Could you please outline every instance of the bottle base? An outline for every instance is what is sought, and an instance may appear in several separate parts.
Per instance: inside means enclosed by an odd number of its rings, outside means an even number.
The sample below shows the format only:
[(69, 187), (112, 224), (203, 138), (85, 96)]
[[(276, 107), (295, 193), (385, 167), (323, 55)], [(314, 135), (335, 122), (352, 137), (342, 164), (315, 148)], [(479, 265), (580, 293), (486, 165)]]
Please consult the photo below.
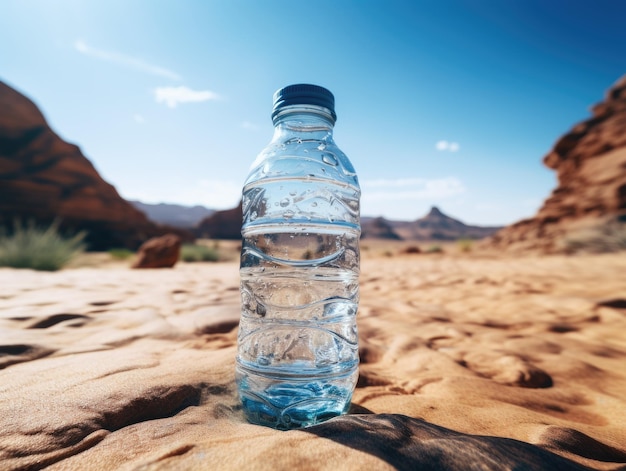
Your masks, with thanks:
[(237, 381), (240, 398), (245, 416), (250, 423), (261, 425), (281, 430), (289, 430), (302, 428), (318, 424), (334, 417), (345, 414), (349, 409), (354, 385), (358, 374), (357, 370), (335, 377), (315, 380), (294, 378), (286, 379), (271, 378), (237, 368)]
[(350, 402), (346, 404), (327, 401), (316, 401), (305, 404), (300, 404), (292, 407), (287, 411), (281, 411), (265, 401), (254, 398), (243, 394), (241, 399), (245, 415), (248, 422), (255, 424), (269, 427), (280, 430), (290, 430), (308, 427), (317, 424), (321, 423), (334, 417), (345, 414), (349, 408)]

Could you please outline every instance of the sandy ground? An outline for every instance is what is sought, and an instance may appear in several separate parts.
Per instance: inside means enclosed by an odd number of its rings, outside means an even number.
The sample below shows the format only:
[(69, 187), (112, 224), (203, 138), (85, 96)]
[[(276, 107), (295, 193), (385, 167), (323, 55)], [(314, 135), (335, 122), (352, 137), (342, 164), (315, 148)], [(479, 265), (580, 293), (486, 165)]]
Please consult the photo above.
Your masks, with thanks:
[(237, 262), (186, 264), (163, 270), (130, 270), (127, 262), (87, 263), (55, 273), (0, 268), (0, 469), (389, 469), (626, 469), (626, 254), (513, 258), (458, 253), (403, 255), (401, 246), (383, 250), (377, 246), (363, 250), (359, 320), (361, 369), (350, 415), (301, 431), (282, 432), (247, 424), (238, 405), (234, 383), (234, 363), (239, 312), (239, 286)]

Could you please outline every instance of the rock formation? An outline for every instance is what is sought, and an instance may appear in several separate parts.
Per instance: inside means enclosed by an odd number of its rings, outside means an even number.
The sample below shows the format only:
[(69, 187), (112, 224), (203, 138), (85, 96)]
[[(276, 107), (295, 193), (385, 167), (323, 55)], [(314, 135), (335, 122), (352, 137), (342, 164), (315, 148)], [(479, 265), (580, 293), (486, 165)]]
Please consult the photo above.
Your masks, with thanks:
[(373, 238), (377, 239), (400, 240), (401, 238), (393, 229), (389, 221), (382, 217), (378, 217), (373, 219), (367, 218), (363, 218), (361, 222), (362, 231), (361, 238)]
[(180, 256), (181, 244), (181, 238), (174, 234), (165, 234), (163, 236), (152, 238), (141, 245), (136, 262), (133, 264), (133, 268), (171, 268), (176, 264)]
[(150, 237), (166, 231), (149, 221), (145, 215), (119, 196), (114, 187), (103, 180), (88, 159), (83, 156), (79, 148), (62, 140), (49, 126), (41, 112), (33, 102), (4, 83), (0, 82), (0, 226), (11, 230), (15, 220), (46, 225), (59, 219), (61, 230), (70, 232), (87, 231), (86, 241), (90, 250), (102, 250), (114, 247), (136, 248)]
[(605, 100), (592, 108), (592, 117), (574, 126), (572, 130), (557, 141), (553, 149), (543, 159), (544, 164), (557, 172), (558, 185), (535, 217), (523, 220), (500, 231), (487, 242), (489, 247), (504, 248), (516, 251), (533, 250), (544, 252), (568, 251), (568, 242), (584, 231), (594, 228), (600, 230), (608, 225), (626, 223), (626, 75), (607, 91)]
[(200, 222), (194, 231), (197, 237), (216, 239), (241, 239), (241, 228), (243, 215), (241, 201), (238, 206), (232, 209), (227, 210), (217, 211)]

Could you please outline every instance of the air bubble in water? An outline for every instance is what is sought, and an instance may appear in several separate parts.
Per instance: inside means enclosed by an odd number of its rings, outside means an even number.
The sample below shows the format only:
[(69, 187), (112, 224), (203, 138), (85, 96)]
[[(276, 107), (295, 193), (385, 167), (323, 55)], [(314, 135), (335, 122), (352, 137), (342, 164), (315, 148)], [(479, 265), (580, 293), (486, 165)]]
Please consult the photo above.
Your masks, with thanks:
[(336, 158), (331, 154), (324, 154), (322, 157), (323, 162), (327, 164), (332, 166), (336, 166), (338, 163)]
[(319, 144), (317, 148), (318, 150), (322, 151), (326, 149), (326, 144), (323, 142)]
[(288, 210), (283, 213), (283, 217), (286, 219), (289, 219), (293, 217), (295, 213), (291, 210)]
[(290, 201), (288, 198), (283, 198), (280, 202), (280, 206), (283, 207), (287, 207), (289, 205)]

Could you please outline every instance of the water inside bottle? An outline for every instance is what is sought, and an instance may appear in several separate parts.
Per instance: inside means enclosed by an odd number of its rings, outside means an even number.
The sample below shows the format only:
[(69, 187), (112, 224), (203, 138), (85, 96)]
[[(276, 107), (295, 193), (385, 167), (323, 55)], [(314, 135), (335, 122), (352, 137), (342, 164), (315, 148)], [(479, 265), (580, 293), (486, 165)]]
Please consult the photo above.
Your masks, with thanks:
[(358, 231), (327, 225), (323, 227), (305, 225), (303, 229), (293, 225), (288, 232), (269, 232), (262, 225), (246, 233), (242, 249), (241, 285), (242, 311), (239, 332), (239, 351), (236, 374), (239, 392), (248, 421), (281, 429), (289, 429), (312, 425), (347, 411), (358, 374), (358, 339), (356, 316), (359, 298), (358, 283), (358, 246)]

